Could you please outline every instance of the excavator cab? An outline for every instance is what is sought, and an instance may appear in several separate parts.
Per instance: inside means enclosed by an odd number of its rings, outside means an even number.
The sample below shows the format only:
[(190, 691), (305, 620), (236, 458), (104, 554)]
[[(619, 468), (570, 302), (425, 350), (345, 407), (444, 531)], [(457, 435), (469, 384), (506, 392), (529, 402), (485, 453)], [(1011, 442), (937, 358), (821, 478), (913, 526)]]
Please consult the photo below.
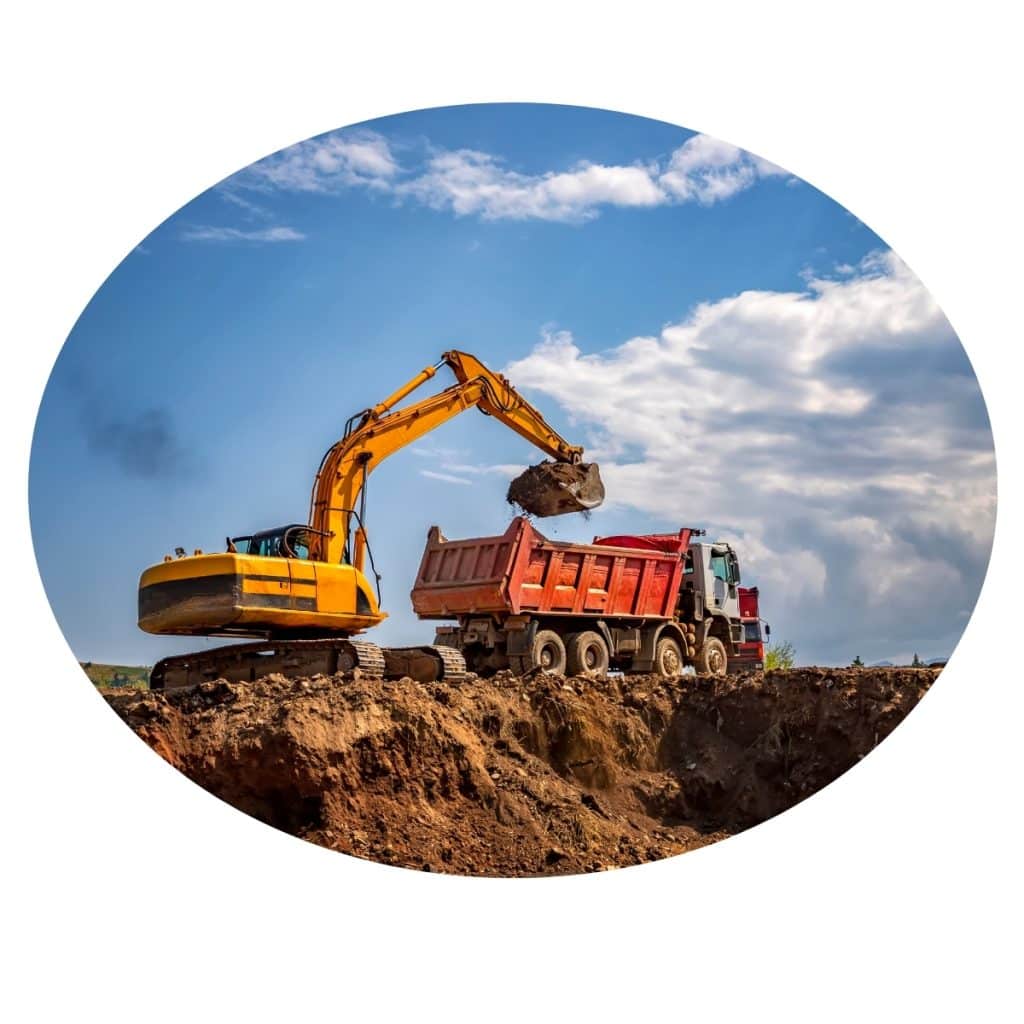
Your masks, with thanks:
[(250, 535), (228, 538), (228, 551), (243, 554), (270, 557), (296, 558), (306, 560), (310, 558), (310, 532), (308, 526), (301, 524), (294, 524)]

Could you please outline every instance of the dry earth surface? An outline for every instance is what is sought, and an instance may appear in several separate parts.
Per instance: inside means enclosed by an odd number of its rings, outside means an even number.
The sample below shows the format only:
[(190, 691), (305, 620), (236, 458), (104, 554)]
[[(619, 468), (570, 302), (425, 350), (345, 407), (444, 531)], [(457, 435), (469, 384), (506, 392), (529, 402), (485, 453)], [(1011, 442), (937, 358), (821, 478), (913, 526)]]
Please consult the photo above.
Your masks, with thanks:
[(412, 869), (489, 876), (533, 876), (595, 871), (660, 859), (714, 842), (774, 816), (826, 785), (872, 750), (913, 708), (939, 673), (936, 669), (800, 669), (730, 677), (567, 679), (553, 676), (472, 678), (455, 685), (373, 680), (351, 675), (294, 680), (275, 675), (250, 683), (214, 682), (170, 693), (106, 691), (109, 705), (157, 753), (209, 792), (274, 827), (337, 851)]

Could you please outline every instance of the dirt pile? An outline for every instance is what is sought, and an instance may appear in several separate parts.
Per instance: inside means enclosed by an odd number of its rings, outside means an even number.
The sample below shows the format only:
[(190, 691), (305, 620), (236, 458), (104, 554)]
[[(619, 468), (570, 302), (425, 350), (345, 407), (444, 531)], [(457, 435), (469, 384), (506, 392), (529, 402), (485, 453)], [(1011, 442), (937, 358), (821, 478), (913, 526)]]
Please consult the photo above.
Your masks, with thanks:
[(563, 514), (588, 511), (602, 504), (605, 496), (605, 489), (599, 473), (599, 466), (594, 463), (571, 464), (551, 461), (544, 461), (530, 467), (511, 482), (506, 495), (509, 505), (518, 506), (524, 513), (541, 518)]
[(662, 858), (716, 841), (777, 814), (833, 780), (885, 738), (922, 696), (938, 673), (931, 669), (810, 669), (744, 677), (618, 678), (600, 681), (543, 676), (525, 679), (506, 674), (452, 685), (321, 676), (297, 681), (274, 675), (253, 683), (216, 682), (170, 693), (107, 693), (110, 706), (160, 755), (208, 791), (272, 826), (338, 851), (416, 869), (480, 875), (539, 875), (592, 871)]

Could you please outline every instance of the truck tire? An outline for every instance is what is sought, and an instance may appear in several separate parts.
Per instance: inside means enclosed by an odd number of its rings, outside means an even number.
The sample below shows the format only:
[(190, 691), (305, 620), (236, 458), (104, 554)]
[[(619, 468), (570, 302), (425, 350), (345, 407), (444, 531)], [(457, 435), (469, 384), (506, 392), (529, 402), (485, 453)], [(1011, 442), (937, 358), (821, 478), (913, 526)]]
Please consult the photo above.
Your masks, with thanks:
[(548, 673), (564, 675), (566, 668), (566, 648), (560, 636), (552, 630), (538, 630), (528, 654), (510, 657), (511, 669), (521, 675), (534, 670), (541, 670)]
[(697, 654), (695, 667), (699, 674), (718, 676), (725, 676), (727, 672), (728, 660), (726, 650), (722, 642), (714, 637), (707, 637)]
[(595, 631), (585, 631), (568, 635), (566, 640), (567, 674), (575, 676), (601, 677), (607, 674), (610, 661), (609, 651), (603, 637)]
[(658, 640), (655, 651), (654, 667), (657, 674), (663, 677), (669, 678), (681, 675), (684, 664), (680, 646), (676, 640), (669, 636), (664, 636)]

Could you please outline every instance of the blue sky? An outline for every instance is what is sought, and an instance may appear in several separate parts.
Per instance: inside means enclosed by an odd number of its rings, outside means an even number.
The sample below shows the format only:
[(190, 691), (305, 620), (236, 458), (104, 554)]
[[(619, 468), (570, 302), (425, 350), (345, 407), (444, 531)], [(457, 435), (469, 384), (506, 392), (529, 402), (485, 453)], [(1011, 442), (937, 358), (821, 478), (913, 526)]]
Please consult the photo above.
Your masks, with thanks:
[[(510, 375), (563, 433), (601, 461), (611, 500), (591, 517), (548, 520), (540, 528), (561, 540), (698, 525), (735, 542), (777, 638), (792, 640), (803, 663), (946, 655), (956, 642), (977, 596), (989, 552), (995, 505), (995, 472), (987, 417), (971, 368), (951, 328), (919, 281), (863, 223), (818, 191), (758, 157), (678, 127), (606, 111), (526, 105), (482, 105), (415, 112), (351, 127), (278, 153), (203, 193), (163, 222), (116, 268), (81, 315), (56, 364), (41, 406), (33, 449), (29, 496), (37, 556), (54, 613), (79, 659), (145, 663), (198, 642), (148, 637), (134, 625), (137, 575), (176, 546), (217, 551), (226, 536), (305, 519), (315, 467), (351, 413), (379, 400), (450, 346), (464, 349)], [(370, 538), (391, 617), (374, 635), (381, 643), (416, 642), (433, 634), (410, 613), (408, 595), (427, 528), (437, 522), (449, 536), (502, 532), (511, 514), (502, 497), (513, 467), (537, 460), (526, 443), (472, 411), (386, 463), (370, 480)], [(921, 594), (942, 592), (941, 615)]]

